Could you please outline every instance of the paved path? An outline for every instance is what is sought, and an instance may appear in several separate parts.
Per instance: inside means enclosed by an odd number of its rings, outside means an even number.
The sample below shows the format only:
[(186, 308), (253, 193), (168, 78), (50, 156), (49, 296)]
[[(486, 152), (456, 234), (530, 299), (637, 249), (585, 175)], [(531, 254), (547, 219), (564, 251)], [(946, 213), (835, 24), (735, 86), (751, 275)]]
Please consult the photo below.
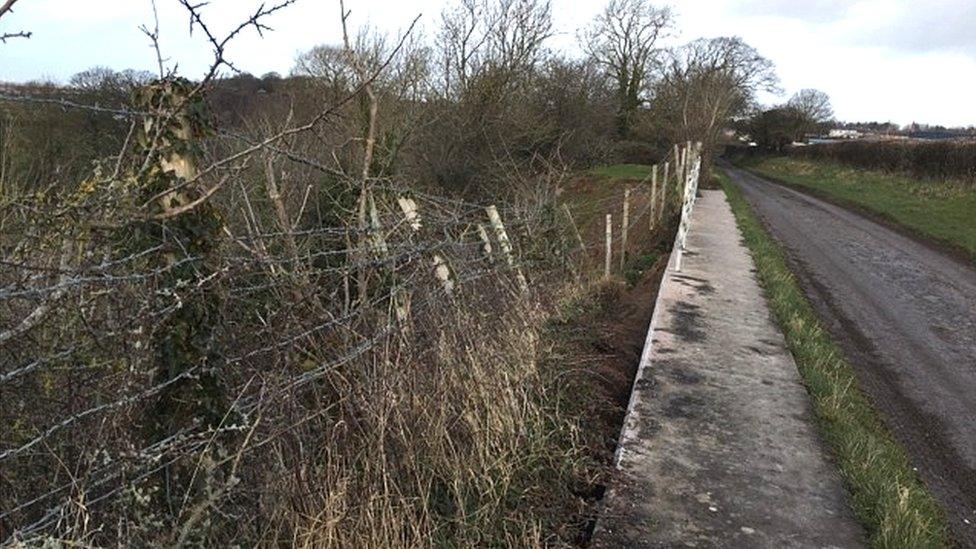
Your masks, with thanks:
[(783, 244), (795, 274), (828, 328), (855, 369), (861, 386), (884, 416), (895, 437), (904, 445), (920, 475), (946, 511), (953, 534), (963, 546), (976, 548), (976, 268), (852, 211), (739, 170), (728, 169), (729, 174), (773, 236)]
[(618, 450), (618, 478), (610, 492), (593, 540), (596, 547), (863, 547), (864, 532), (854, 518), (839, 477), (815, 430), (809, 401), (783, 337), (771, 317), (723, 192), (705, 190), (697, 205), (681, 274), (669, 269), (662, 284), (652, 324)]

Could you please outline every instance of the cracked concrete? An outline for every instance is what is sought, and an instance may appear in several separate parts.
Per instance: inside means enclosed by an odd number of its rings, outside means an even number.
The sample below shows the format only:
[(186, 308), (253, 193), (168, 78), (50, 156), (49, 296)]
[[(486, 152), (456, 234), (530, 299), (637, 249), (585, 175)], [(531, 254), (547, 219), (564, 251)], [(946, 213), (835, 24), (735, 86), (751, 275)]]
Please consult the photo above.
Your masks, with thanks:
[(864, 547), (865, 532), (855, 519), (838, 474), (816, 432), (809, 400), (784, 339), (771, 316), (723, 192), (705, 190), (696, 207), (682, 272), (665, 273), (617, 453), (617, 472), (594, 535), (595, 547)]

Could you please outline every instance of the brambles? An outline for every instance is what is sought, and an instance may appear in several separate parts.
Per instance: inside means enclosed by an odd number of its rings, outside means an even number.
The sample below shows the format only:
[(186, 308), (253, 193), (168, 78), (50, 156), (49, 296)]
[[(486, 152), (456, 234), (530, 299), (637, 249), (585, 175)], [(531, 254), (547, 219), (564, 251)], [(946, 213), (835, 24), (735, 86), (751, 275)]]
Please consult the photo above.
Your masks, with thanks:
[[(238, 74), (225, 55), (229, 43), (243, 32), (267, 30), (264, 20), (292, 2), (269, 3), (220, 37), (206, 23), (207, 6), (178, 0), (214, 57), (200, 81), (179, 79), (161, 61), (157, 77), (97, 69), (79, 75), (69, 87), (25, 86), (0, 94), (0, 353), (0, 425), (0, 540), (100, 545), (295, 544), (315, 546), (534, 545), (572, 541), (583, 505), (572, 487), (588, 483), (596, 464), (582, 447), (581, 412), (566, 406), (568, 373), (551, 356), (544, 326), (560, 304), (589, 290), (588, 246), (563, 213), (577, 197), (564, 195), (566, 174), (607, 157), (613, 149), (614, 101), (593, 61), (555, 59), (543, 45), (551, 33), (550, 6), (543, 2), (467, 2), (447, 13), (435, 51), (408, 29), (394, 40), (366, 30), (302, 56), (293, 76)], [(646, 188), (634, 193), (633, 227), (647, 227)], [(584, 206), (620, 210), (618, 194)], [(482, 39), (470, 44), (454, 29), (471, 29)], [(158, 48), (159, 30), (143, 30)], [(641, 253), (636, 228), (629, 249)]]

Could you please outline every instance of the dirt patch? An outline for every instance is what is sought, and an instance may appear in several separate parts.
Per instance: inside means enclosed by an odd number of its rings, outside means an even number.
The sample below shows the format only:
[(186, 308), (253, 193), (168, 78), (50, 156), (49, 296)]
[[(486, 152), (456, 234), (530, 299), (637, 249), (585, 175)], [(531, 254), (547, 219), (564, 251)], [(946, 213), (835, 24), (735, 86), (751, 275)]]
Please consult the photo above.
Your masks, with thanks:
[(628, 404), (661, 279), (668, 260), (668, 255), (662, 255), (651, 267), (643, 271), (635, 284), (629, 285), (617, 280), (599, 283), (581, 312), (554, 326), (555, 349), (554, 356), (560, 357), (562, 368), (568, 372), (567, 381), (574, 386), (570, 394), (578, 394), (578, 400), (570, 405), (579, 407), (580, 427), (589, 453), (598, 466), (589, 479), (574, 489), (577, 496), (586, 501), (587, 512), (578, 526), (577, 542), (581, 545), (588, 544), (596, 518), (599, 504), (613, 468), (613, 457)]

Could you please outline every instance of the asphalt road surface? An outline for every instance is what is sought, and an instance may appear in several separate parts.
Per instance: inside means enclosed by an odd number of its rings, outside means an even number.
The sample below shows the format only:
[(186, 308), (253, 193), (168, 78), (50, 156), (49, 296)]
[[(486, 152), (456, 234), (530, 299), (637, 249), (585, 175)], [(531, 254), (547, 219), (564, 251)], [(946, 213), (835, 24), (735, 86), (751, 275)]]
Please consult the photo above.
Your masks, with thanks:
[(884, 416), (892, 433), (906, 448), (921, 477), (945, 509), (954, 536), (963, 546), (976, 548), (976, 270), (973, 265), (853, 211), (740, 170), (726, 168), (734, 184), (738, 185), (764, 225), (786, 250), (792, 269), (831, 333), (856, 370), (860, 384)]

